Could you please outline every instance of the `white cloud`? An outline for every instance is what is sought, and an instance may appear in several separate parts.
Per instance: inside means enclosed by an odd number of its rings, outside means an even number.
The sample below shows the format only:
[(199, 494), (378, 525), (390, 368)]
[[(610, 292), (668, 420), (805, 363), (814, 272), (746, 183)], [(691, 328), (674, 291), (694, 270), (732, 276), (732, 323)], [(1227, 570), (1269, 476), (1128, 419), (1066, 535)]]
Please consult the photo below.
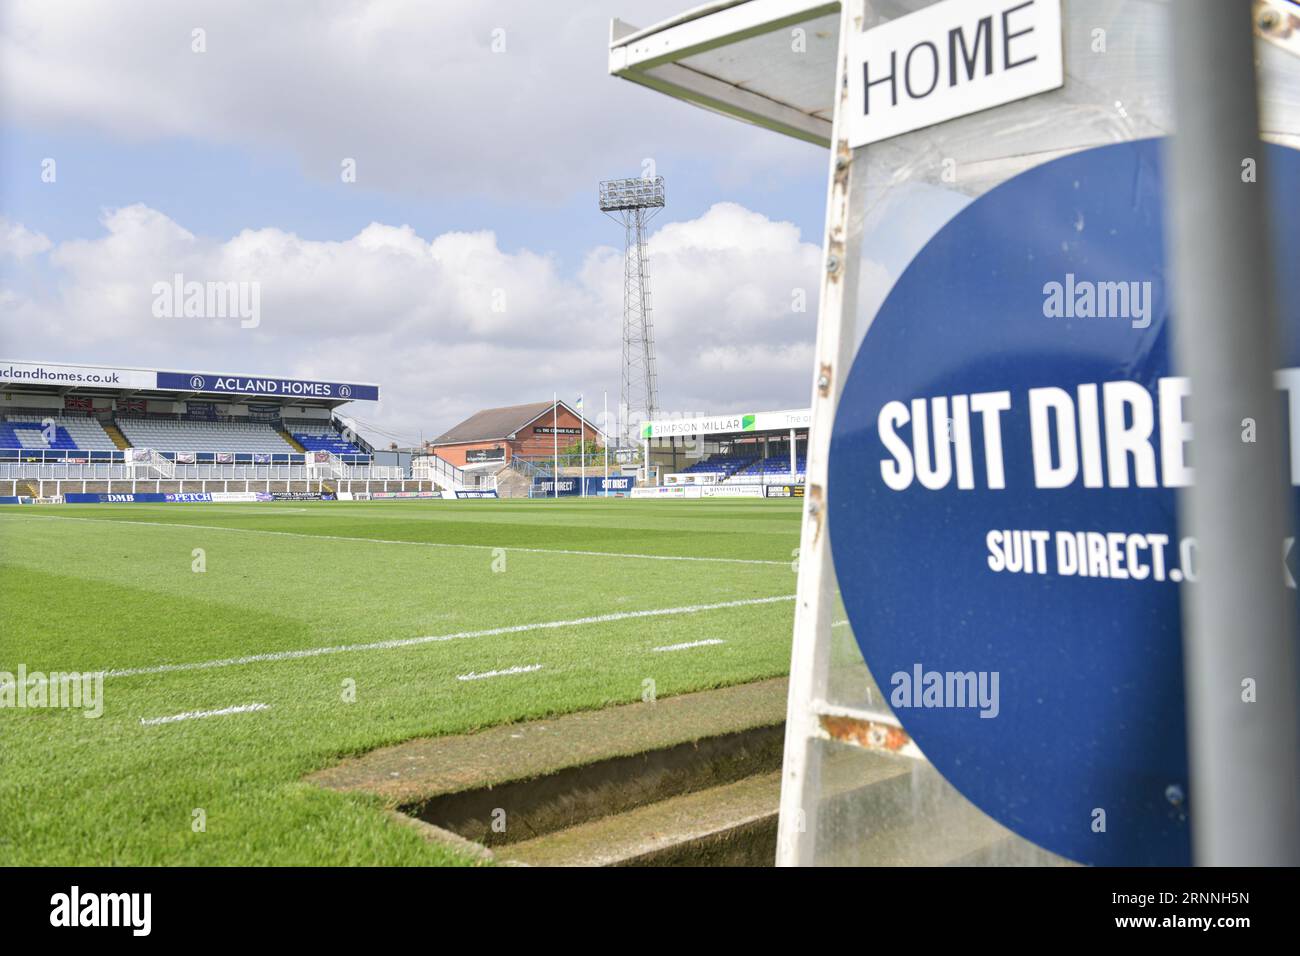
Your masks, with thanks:
[[(645, 26), (681, 11), (683, 0), (623, 0), (605, 5), (476, 0), (461, 3), (387, 0), (383, 3), (240, 0), (134, 0), (126, 5), (87, 0), (11, 0), (0, 14), (0, 115), (33, 128), (91, 129), (140, 141), (179, 137), (239, 146), (264, 155), (291, 155), (311, 177), (338, 183), (343, 159), (355, 159), (359, 186), (397, 193), (490, 196), (554, 204), (612, 175), (640, 175), (642, 159), (708, 141), (716, 157), (745, 156), (744, 164), (728, 166), (727, 175), (764, 177), (813, 160), (815, 148), (719, 118), (607, 76), (608, 20), (615, 14)], [(204, 30), (205, 53), (192, 51), (195, 29)], [(504, 52), (492, 52), (495, 36), (505, 43)]]
[(32, 231), (20, 224), (9, 222), (5, 217), (0, 217), (0, 256), (11, 256), (20, 260), (32, 255), (47, 251), (51, 246), (50, 240), (42, 233)]
[[(2, 350), (31, 358), (381, 382), (384, 387), (382, 409), (356, 405), (355, 414), (411, 437), (430, 437), (479, 408), (585, 392), (594, 410), (605, 387), (616, 407), (621, 355), (622, 252), (608, 247), (593, 248), (574, 274), (565, 274), (553, 258), (527, 250), (504, 252), (491, 232), (450, 232), (425, 240), (408, 227), (373, 223), (345, 241), (316, 241), (274, 228), (246, 230), (225, 241), (199, 237), (154, 209), (136, 205), (105, 212), (101, 236), (44, 246), (19, 224), (4, 224), (1, 233), (31, 252), (10, 269), (0, 299)], [(808, 402), (820, 248), (802, 240), (796, 227), (723, 202), (695, 220), (667, 224), (650, 239), (661, 405), (665, 411), (723, 411), (800, 406)], [(188, 281), (259, 282), (262, 320), (246, 330), (234, 319), (156, 319), (152, 313), (153, 287), (178, 273)], [(801, 289), (807, 311), (794, 310)]]

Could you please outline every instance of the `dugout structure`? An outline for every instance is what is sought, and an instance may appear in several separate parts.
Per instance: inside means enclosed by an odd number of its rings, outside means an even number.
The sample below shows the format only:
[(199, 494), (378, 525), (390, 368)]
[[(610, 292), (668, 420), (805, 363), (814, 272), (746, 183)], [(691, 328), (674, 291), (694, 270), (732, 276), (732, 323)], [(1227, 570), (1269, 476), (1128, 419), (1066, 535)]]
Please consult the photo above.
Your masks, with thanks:
[[(1300, 105), (1295, 98), (1300, 12), (1289, 0), (1190, 0), (1178, 4), (1129, 0), (1051, 0), (1058, 12), (1065, 78), (1062, 85), (851, 145), (850, 124), (860, 121), (849, 88), (863, 79), (849, 73), (848, 48), (856, 36), (936, 5), (932, 0), (718, 0), (650, 27), (612, 22), (608, 71), (617, 77), (779, 134), (829, 148), (826, 222), (800, 564), (777, 862), (781, 864), (1052, 863), (1050, 855), (993, 823), (939, 776), (911, 742), (865, 667), (844, 612), (830, 558), (827, 498), (828, 450), (844, 376), (892, 284), (912, 257), (963, 206), (1026, 170), (1083, 149), (1170, 134), (1182, 118), (1173, 154), (1179, 174), (1165, 196), (1171, 209), (1215, 209), (1205, 198), (1232, 195), (1198, 173), (1197, 155), (1254, 156), (1260, 139), (1300, 148)], [(1243, 717), (1210, 705), (1204, 691), (1215, 667), (1238, 667), (1215, 641), (1215, 621), (1242, 636), (1231, 651), (1248, 654), (1252, 670), (1286, 673), (1286, 640), (1267, 622), (1281, 615), (1282, 596), (1260, 597), (1258, 583), (1277, 572), (1242, 533), (1250, 527), (1287, 527), (1288, 515), (1273, 511), (1274, 496), (1232, 494), (1225, 456), (1210, 443), (1197, 458), (1200, 492), (1184, 497), (1181, 507), (1194, 528), (1213, 530), (1224, 553), (1252, 556), (1207, 585), (1185, 611), (1191, 757), (1203, 801), (1195, 818), (1198, 863), (1295, 861), (1295, 688), (1284, 688), (1278, 719), (1265, 725), (1259, 747), (1237, 747)], [(1231, 215), (1188, 229), (1185, 219), (1175, 224), (1175, 258), (1182, 269), (1180, 333), (1201, 407), (1238, 404), (1274, 374), (1269, 357), (1248, 343), (1269, 341), (1270, 310), (1259, 277), (1269, 245), (1258, 217)], [(892, 799), (887, 788), (845, 788), (845, 778), (867, 779), (882, 755), (912, 762), (909, 799)], [(1209, 309), (1238, 317), (1236, 345), (1214, 349)], [(1234, 790), (1274, 794), (1276, 805), (1254, 813), (1233, 800)], [(1230, 500), (1253, 512), (1251, 522), (1221, 520)], [(1104, 56), (1094, 55), (1099, 31), (1111, 41)], [(884, 269), (863, 270), (864, 257)]]

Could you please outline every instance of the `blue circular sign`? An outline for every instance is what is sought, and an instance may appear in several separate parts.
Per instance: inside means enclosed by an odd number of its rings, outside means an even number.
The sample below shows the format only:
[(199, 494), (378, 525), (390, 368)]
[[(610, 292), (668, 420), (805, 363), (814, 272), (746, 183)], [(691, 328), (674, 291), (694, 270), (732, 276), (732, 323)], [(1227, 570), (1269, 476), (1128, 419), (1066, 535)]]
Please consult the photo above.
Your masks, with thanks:
[[(901, 722), (941, 774), (976, 805), (1019, 835), (1075, 861), (1096, 864), (1189, 864), (1189, 816), (1196, 804), (1188, 789), (1180, 626), (1180, 581), (1195, 573), (1193, 545), (1178, 538), (1175, 497), (1191, 468), (1185, 380), (1171, 369), (1160, 140), (1142, 140), (1087, 150), (1030, 169), (972, 202), (941, 229), (907, 267), (875, 317), (847, 379), (832, 435), (828, 496), (832, 552), (843, 599), (865, 660)], [(1300, 331), (1300, 269), (1279, 270), (1286, 328)], [(1300, 183), (1300, 152), (1269, 146), (1272, 183)], [(1282, 257), (1300, 247), (1300, 216), (1283, 216), (1275, 224), (1276, 248)], [(1294, 334), (1278, 366), (1300, 367)]]

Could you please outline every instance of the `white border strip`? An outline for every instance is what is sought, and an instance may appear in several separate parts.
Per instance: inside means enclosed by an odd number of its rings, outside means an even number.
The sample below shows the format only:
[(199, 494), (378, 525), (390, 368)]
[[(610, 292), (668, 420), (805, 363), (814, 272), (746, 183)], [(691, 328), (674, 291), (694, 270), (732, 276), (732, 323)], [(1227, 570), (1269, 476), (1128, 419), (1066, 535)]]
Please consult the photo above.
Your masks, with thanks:
[(268, 710), (270, 705), (263, 703), (254, 703), (250, 704), (234, 706), (211, 711), (193, 711), (167, 716), (151, 718), (141, 718), (140, 723), (145, 726), (159, 725), (193, 719), (198, 719), (219, 716)]
[(668, 652), (698, 647), (705, 646), (720, 645), (726, 642), (721, 639), (706, 639), (701, 640), (651, 648), (652, 652)]
[(458, 681), (470, 681), (539, 671), (544, 667), (541, 663), (529, 665), (517, 665), (509, 668), (479, 673), (473, 672), (456, 676)]
[(469, 638), (486, 637), (617, 622), (635, 619), (690, 614), (730, 608), (756, 606), (793, 601), (795, 594), (705, 604), (613, 613), (583, 618), (526, 624), (430, 636), (255, 654), (232, 658), (111, 670), (104, 672), (107, 679), (214, 669), (257, 663), (301, 659), (340, 653), (395, 649)]

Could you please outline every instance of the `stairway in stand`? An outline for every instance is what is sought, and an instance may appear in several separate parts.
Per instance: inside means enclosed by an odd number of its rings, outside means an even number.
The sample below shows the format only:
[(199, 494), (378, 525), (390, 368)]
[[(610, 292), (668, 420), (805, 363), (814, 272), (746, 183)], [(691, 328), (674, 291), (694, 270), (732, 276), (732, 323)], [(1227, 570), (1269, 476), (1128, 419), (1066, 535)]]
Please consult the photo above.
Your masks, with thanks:
[(114, 422), (102, 422), (102, 426), (105, 432), (119, 450), (124, 450), (132, 447), (122, 432)]
[(283, 440), (291, 446), (297, 453), (306, 453), (307, 449), (291, 435), (288, 431), (283, 428), (277, 428), (277, 432)]

